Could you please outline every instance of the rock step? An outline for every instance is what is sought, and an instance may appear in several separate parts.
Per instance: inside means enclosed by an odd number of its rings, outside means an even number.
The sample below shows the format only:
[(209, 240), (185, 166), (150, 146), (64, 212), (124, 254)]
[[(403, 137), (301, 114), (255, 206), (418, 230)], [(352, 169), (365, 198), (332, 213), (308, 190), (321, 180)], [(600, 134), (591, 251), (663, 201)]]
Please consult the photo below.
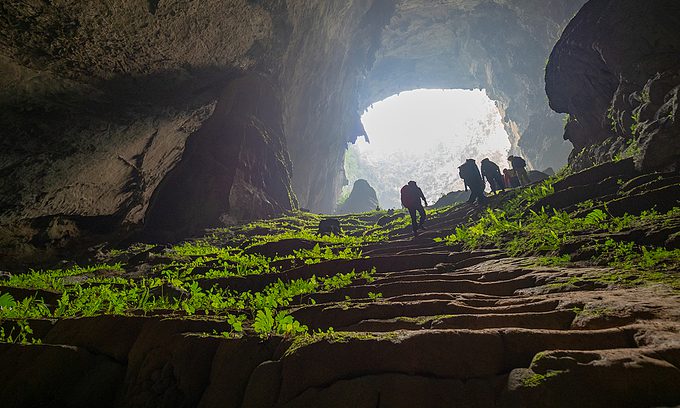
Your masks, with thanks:
[(442, 243), (438, 243), (428, 240), (419, 240), (415, 241), (411, 240), (403, 240), (399, 241), (392, 241), (384, 243), (372, 244), (365, 245), (361, 248), (364, 256), (376, 256), (388, 254), (404, 254), (403, 251), (419, 251), (423, 252), (446, 251), (450, 252), (452, 247)]
[[(617, 349), (594, 351), (548, 351), (532, 362), (530, 368), (516, 368), (510, 373), (504, 393), (499, 398), (514, 401), (513, 406), (535, 407), (546, 406), (546, 397), (550, 402), (551, 407), (651, 407), (677, 407), (680, 402), (680, 370), (678, 366), (678, 357), (680, 353), (680, 344), (674, 347), (659, 349)], [(531, 380), (546, 374), (550, 370), (557, 375), (553, 380), (541, 383), (541, 392), (536, 392)]]
[[(426, 376), (443, 379), (467, 379), (491, 377), (504, 374), (518, 367), (528, 367), (536, 353), (548, 350), (591, 350), (633, 348), (637, 347), (634, 338), (636, 327), (622, 329), (591, 331), (567, 331), (512, 329), (407, 331), (382, 334), (336, 334), (337, 340), (325, 339), (290, 349), (281, 360), (276, 371), (269, 368), (268, 374), (276, 376), (276, 382), (271, 379), (267, 383), (281, 382), (278, 404), (282, 405), (312, 388), (325, 387), (339, 380), (384, 373), (395, 373)], [(258, 368), (252, 377), (257, 377)]]
[(516, 290), (532, 287), (535, 282), (535, 277), (525, 277), (502, 282), (479, 282), (464, 280), (459, 281), (433, 280), (421, 282), (417, 280), (393, 282), (382, 284), (374, 284), (345, 287), (330, 293), (322, 293), (311, 296), (318, 303), (325, 303), (335, 301), (343, 301), (348, 296), (354, 299), (369, 298), (369, 293), (380, 293), (384, 297), (390, 297), (437, 292), (442, 293), (454, 293), (458, 294), (467, 293), (483, 294), (501, 296), (512, 296)]
[[(428, 293), (412, 294), (400, 295), (391, 297), (383, 298), (385, 301), (398, 302), (411, 301), (434, 300), (460, 301), (464, 301), (468, 304), (485, 306), (503, 299), (512, 299), (515, 297), (506, 297), (469, 294), (465, 294), (442, 292), (432, 292)], [(479, 304), (472, 304), (478, 300)], [(478, 299), (474, 296), (479, 296), (482, 297)]]
[(396, 408), (426, 407), (431, 408), (472, 407), (487, 407), (491, 408), (496, 406), (496, 392), (504, 387), (506, 380), (504, 376), (464, 381), (462, 380), (436, 378), (424, 375), (396, 373), (373, 374), (338, 380), (323, 387), (310, 388), (286, 403), (274, 406), (285, 408), (329, 407), (338, 408), (348, 407), (363, 408), (385, 407)]
[(241, 291), (259, 291), (268, 285), (279, 281), (288, 282), (299, 279), (309, 279), (313, 276), (321, 277), (332, 276), (341, 273), (371, 271), (374, 267), (377, 272), (385, 272), (398, 271), (406, 269), (417, 269), (428, 268), (439, 263), (462, 260), (470, 256), (463, 253), (454, 253), (443, 252), (439, 253), (423, 253), (416, 255), (404, 255), (382, 256), (349, 260), (343, 259), (332, 260), (315, 264), (306, 265), (276, 274), (252, 275), (244, 277), (236, 276), (223, 278), (205, 279), (197, 280), (202, 289), (208, 289), (214, 286), (226, 289)]
[(403, 281), (412, 281), (416, 280), (421, 281), (436, 280), (459, 281), (494, 282), (499, 282), (512, 280), (531, 273), (531, 271), (515, 271), (486, 273), (462, 271), (458, 272), (442, 272), (438, 269), (422, 269), (420, 270), (407, 270), (403, 271), (378, 274), (374, 275), (375, 281), (372, 283), (387, 283)]
[(478, 329), (501, 328), (518, 328), (564, 330), (571, 328), (571, 323), (576, 315), (573, 311), (565, 310), (556, 310), (547, 312), (525, 313), (483, 314), (464, 314), (448, 316), (431, 316), (415, 318), (407, 318), (401, 317), (383, 320), (377, 319), (368, 319), (347, 327), (337, 327), (334, 329), (343, 331), (386, 332), (400, 330), (447, 329)]
[(347, 327), (369, 319), (379, 319), (383, 320), (404, 317), (414, 318), (428, 316), (462, 314), (507, 314), (537, 312), (546, 312), (555, 310), (560, 302), (548, 300), (518, 305), (491, 307), (473, 307), (461, 303), (446, 301), (431, 300), (427, 301), (391, 303), (387, 302), (379, 302), (355, 304), (350, 307), (342, 304), (334, 305), (319, 305), (307, 306), (291, 311), (293, 316), (311, 329), (327, 329), (331, 327)]

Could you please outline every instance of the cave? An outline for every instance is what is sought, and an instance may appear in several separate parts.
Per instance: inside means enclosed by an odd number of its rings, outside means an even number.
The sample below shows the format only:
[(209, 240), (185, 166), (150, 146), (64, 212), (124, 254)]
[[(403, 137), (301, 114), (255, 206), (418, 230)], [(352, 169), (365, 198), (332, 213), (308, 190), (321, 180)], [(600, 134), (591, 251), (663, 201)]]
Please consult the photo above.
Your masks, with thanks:
[[(143, 231), (148, 239), (182, 238), (212, 226), (269, 216), (297, 207), (331, 214), (344, 181), (343, 168), (344, 149), (361, 134), (360, 113), (373, 103), (397, 93), (420, 88), (483, 89), (497, 102), (514, 152), (525, 156), (534, 169), (561, 168), (570, 146), (562, 141), (562, 117), (549, 109), (543, 88), (544, 64), (563, 27), (583, 3), (557, 1), (530, 6), (488, 2), (430, 4), (381, 0), (352, 3), (347, 6), (275, 1), (198, 5), (191, 2), (125, 5), (110, 8), (104, 4), (52, 6), (40, 3), (3, 5), (4, 38), (3, 67), (3, 161), (2, 222), (5, 238), (19, 246), (27, 242), (40, 242), (39, 251), (77, 236), (90, 243), (108, 236)], [(199, 20), (205, 28), (192, 33), (187, 21)]]
[[(680, 89), (680, 6), (675, 0), (361, 0), (337, 1), (291, 0), (10, 0), (0, 5), (0, 355), (11, 369), (1, 376), (0, 399), (9, 406), (225, 406), (244, 407), (364, 406), (673, 406), (679, 404), (678, 273), (680, 266), (680, 140), (676, 114)], [(385, 211), (370, 184), (346, 173), (346, 157), (369, 136), (361, 116), (386, 99), (424, 89), (485, 93), (508, 142), (501, 153), (525, 158), (528, 175), (516, 185), (471, 204), (457, 181), (437, 172), (430, 187), (443, 200), (419, 223), (399, 206), (396, 181)], [(352, 184), (373, 196), (350, 211), (337, 204)], [(447, 170), (457, 178), (456, 162)]]

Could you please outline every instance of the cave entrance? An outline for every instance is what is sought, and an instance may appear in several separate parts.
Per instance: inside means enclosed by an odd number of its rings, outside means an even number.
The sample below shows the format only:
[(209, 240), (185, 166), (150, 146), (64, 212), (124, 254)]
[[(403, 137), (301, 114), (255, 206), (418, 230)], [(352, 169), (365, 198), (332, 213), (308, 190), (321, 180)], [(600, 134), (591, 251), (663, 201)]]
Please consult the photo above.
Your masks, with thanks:
[(422, 189), (431, 205), (448, 192), (464, 189), (464, 185), (458, 174), (457, 167), (468, 158), (474, 158), (478, 164), (487, 157), (503, 168), (507, 166), (507, 158), (511, 145), (498, 109), (485, 90), (441, 89), (419, 89), (394, 95), (373, 104), (362, 114), (362, 121), (369, 140), (361, 138), (349, 146), (345, 156), (345, 171), (349, 184), (343, 188), (341, 200), (348, 195), (356, 179), (365, 179), (375, 188), (381, 208), (400, 208), (399, 189), (410, 180), (415, 180)]

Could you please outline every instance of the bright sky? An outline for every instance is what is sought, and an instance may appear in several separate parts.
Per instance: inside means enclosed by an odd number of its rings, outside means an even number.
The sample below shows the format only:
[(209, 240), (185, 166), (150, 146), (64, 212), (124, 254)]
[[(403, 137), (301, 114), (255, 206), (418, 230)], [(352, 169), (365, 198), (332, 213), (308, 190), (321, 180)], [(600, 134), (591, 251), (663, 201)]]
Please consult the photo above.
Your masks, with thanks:
[(421, 89), (395, 95), (376, 103), (363, 114), (362, 121), (370, 139), (370, 144), (361, 139), (354, 145), (350, 145), (346, 159), (345, 166), (350, 188), (356, 178), (365, 178), (376, 190), (382, 208), (400, 208), (398, 190), (410, 180), (416, 180), (428, 199), (428, 203), (433, 204), (441, 195), (463, 188), (462, 182), (458, 177), (457, 167), (468, 158), (474, 158), (478, 165), (484, 157), (488, 157), (502, 168), (507, 166), (506, 157), (511, 146), (494, 102), (489, 99), (484, 90), (429, 90)]

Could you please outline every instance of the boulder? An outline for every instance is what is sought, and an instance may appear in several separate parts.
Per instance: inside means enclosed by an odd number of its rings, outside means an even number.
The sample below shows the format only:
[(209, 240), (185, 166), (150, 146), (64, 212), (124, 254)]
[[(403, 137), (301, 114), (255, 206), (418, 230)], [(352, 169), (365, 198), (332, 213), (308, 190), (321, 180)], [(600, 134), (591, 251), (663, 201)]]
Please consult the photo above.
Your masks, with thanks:
[(365, 179), (358, 179), (354, 184), (351, 193), (345, 202), (340, 205), (336, 212), (339, 214), (358, 213), (373, 211), (379, 206), (376, 192)]

